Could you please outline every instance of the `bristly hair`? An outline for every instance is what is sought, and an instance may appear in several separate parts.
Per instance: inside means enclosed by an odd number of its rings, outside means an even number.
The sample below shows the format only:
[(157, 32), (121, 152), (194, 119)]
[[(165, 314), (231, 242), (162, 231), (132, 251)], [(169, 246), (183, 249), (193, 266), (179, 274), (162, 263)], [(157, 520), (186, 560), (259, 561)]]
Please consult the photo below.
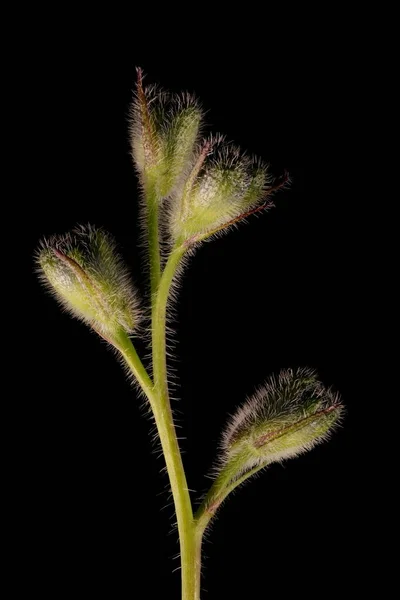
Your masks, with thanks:
[(269, 174), (268, 166), (255, 156), (250, 156), (232, 143), (226, 143), (222, 135), (204, 140), (198, 147), (192, 169), (180, 187), (175, 190), (167, 209), (166, 218), (168, 222), (171, 243), (181, 242), (189, 249), (197, 246), (199, 242), (213, 238), (244, 221), (252, 214), (266, 210), (273, 206), (270, 198), (275, 191), (285, 185), (289, 179), (285, 176), (283, 181), (276, 183)]
[(74, 277), (74, 272), (81, 272), (83, 277), (96, 289), (96, 301), (108, 312), (113, 314), (114, 320), (130, 334), (137, 331), (141, 316), (138, 297), (129, 272), (117, 250), (115, 241), (110, 234), (89, 224), (85, 226), (78, 226), (70, 232), (64, 235), (55, 235), (41, 241), (35, 256), (35, 260), (39, 277), (46, 288), (59, 302), (63, 308), (75, 317), (83, 321), (100, 333), (105, 333), (100, 324), (100, 332), (94, 319), (88, 318), (66, 298), (52, 281), (53, 272), (62, 286), (66, 276)]
[(143, 71), (138, 67), (137, 84), (128, 118), (129, 130), (133, 161), (142, 187), (146, 187), (146, 177), (150, 170), (155, 181), (159, 203), (172, 194), (174, 189), (178, 186), (190, 168), (194, 155), (194, 150), (200, 135), (203, 112), (199, 103), (193, 94), (187, 92), (175, 93), (166, 92), (154, 85), (143, 87)]
[(301, 407), (306, 393), (311, 391), (321, 394), (321, 385), (318, 381), (316, 371), (309, 368), (300, 368), (295, 370), (291, 369), (282, 370), (278, 376), (271, 374), (264, 384), (258, 387), (254, 394), (232, 415), (223, 432), (221, 447), (227, 451), (233, 440), (244, 430), (261, 420), (271, 421), (278, 417), (284, 417)]
[(235, 448), (240, 440), (249, 441), (256, 448), (260, 448), (271, 439), (284, 438), (286, 432), (297, 427), (299, 431), (304, 423), (306, 427), (314, 422), (323, 422), (321, 427), (312, 434), (299, 441), (299, 446), (281, 447), (271, 459), (255, 454), (240, 471), (238, 475), (255, 466), (284, 460), (307, 451), (330, 436), (331, 432), (340, 424), (344, 410), (339, 394), (324, 386), (318, 379), (315, 371), (308, 368), (282, 370), (278, 376), (272, 375), (230, 418), (222, 434), (219, 461), (213, 472), (218, 473), (231, 459), (236, 452)]
[[(143, 88), (143, 73), (141, 69), (137, 67), (137, 86), (133, 93), (133, 101), (131, 105), (128, 120), (128, 124), (133, 162), (140, 180), (143, 185), (143, 171), (145, 162), (148, 157), (148, 153), (152, 153), (153, 159), (159, 158), (161, 151), (160, 142), (155, 133), (157, 129), (163, 126), (163, 119), (165, 112), (165, 105), (168, 99), (168, 93), (163, 91), (158, 85), (150, 85)], [(146, 132), (148, 139), (144, 142), (143, 137)]]

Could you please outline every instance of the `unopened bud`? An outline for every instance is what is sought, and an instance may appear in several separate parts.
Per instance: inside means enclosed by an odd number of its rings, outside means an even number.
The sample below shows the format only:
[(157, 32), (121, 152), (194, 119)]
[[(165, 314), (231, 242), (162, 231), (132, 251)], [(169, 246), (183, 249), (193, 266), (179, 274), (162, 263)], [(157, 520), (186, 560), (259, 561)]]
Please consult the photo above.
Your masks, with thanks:
[(138, 313), (136, 296), (127, 271), (115, 249), (115, 245), (111, 237), (102, 230), (89, 226), (78, 228), (65, 236), (55, 236), (43, 242), (37, 254), (38, 271), (42, 281), (68, 311), (91, 326), (101, 335), (107, 338), (111, 337), (122, 329), (128, 333), (132, 333), (138, 321)]
[(246, 471), (257, 465), (266, 465), (299, 455), (325, 440), (339, 422), (344, 410), (339, 396), (323, 386), (317, 379), (314, 371), (307, 369), (298, 369), (294, 371), (290, 369), (281, 372), (277, 378), (272, 377), (233, 416), (224, 433), (222, 445), (224, 455), (221, 461), (229, 468), (230, 461), (240, 465), (240, 472)]
[(154, 87), (143, 87), (142, 72), (138, 68), (138, 79), (136, 95), (132, 106), (130, 127), (132, 155), (143, 184), (146, 190), (152, 189), (160, 200), (170, 195), (174, 189), (186, 175), (192, 164), (202, 116), (202, 112), (194, 98), (187, 94), (181, 95), (167, 94)]
[[(189, 244), (204, 239), (246, 216), (247, 212), (261, 203), (265, 198), (269, 190), (269, 179), (266, 168), (257, 161), (249, 159), (232, 146), (224, 146), (220, 137), (216, 141), (206, 142), (198, 153), (198, 157), (184, 186), (175, 197), (170, 213), (170, 228), (172, 237), (177, 244), (185, 243)], [(207, 161), (207, 156), (210, 152), (214, 154), (213, 158)], [(220, 149), (213, 150), (213, 146), (220, 144)]]
[(195, 148), (198, 137), (202, 114), (194, 99), (187, 94), (182, 97), (174, 96), (171, 102), (173, 107), (167, 120), (165, 133), (163, 137), (164, 159), (164, 170), (163, 175), (160, 179), (159, 189), (161, 197), (169, 196), (177, 185), (185, 179), (189, 173), (189, 170), (192, 166), (195, 153)]

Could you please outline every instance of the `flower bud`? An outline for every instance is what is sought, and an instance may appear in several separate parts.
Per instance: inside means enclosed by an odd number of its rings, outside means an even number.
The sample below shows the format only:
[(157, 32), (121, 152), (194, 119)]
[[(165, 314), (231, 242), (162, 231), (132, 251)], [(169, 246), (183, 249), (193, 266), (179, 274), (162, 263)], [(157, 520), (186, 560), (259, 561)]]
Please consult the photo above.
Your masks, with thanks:
[(55, 236), (43, 242), (37, 254), (38, 271), (41, 279), (65, 309), (88, 324), (105, 338), (109, 338), (122, 329), (128, 333), (132, 333), (138, 321), (138, 313), (136, 296), (127, 271), (115, 249), (115, 245), (111, 237), (102, 230), (89, 226), (77, 228), (69, 234), (62, 236)]
[(276, 379), (273, 375), (237, 412), (231, 419), (224, 433), (222, 442), (223, 454), (222, 462), (229, 470), (229, 463), (240, 465), (238, 475), (258, 465), (263, 466), (296, 456), (310, 449), (327, 438), (339, 422), (343, 412), (343, 406), (338, 395), (327, 389), (317, 380), (315, 372), (308, 369), (298, 369), (294, 371), (290, 369), (281, 372)]
[(189, 174), (188, 171), (192, 166), (201, 120), (201, 111), (193, 99), (189, 95), (185, 95), (182, 97), (175, 96), (171, 102), (173, 104), (163, 139), (164, 161), (164, 166), (163, 177), (160, 177), (159, 192), (161, 197), (165, 197), (170, 195), (175, 187)]
[[(246, 216), (246, 213), (262, 202), (265, 198), (269, 190), (269, 179), (266, 167), (256, 160), (252, 160), (240, 153), (238, 149), (232, 146), (223, 146), (221, 137), (204, 144), (198, 152), (198, 157), (183, 187), (174, 197), (170, 212), (170, 229), (172, 237), (176, 244), (191, 243), (204, 239)], [(215, 153), (213, 159), (207, 162), (206, 158), (211, 152)], [(217, 150), (212, 150), (215, 145), (220, 146)]]
[(153, 189), (158, 201), (169, 196), (191, 168), (194, 156), (202, 116), (202, 112), (194, 98), (188, 94), (178, 95), (169, 95), (154, 87), (143, 87), (142, 72), (138, 68), (138, 79), (136, 95), (132, 106), (130, 127), (132, 155), (144, 187), (146, 191)]

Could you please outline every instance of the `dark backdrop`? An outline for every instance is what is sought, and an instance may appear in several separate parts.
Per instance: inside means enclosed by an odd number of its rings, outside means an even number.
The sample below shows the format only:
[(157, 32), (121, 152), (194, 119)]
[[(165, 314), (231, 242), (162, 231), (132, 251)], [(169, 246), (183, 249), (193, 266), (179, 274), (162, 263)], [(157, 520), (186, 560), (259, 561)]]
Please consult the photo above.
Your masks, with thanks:
[[(331, 441), (300, 458), (272, 468), (232, 496), (220, 512), (205, 547), (204, 598), (320, 597), (326, 588), (332, 593), (359, 589), (364, 545), (367, 540), (359, 510), (359, 459), (355, 443), (361, 399), (357, 387), (363, 368), (357, 358), (359, 327), (357, 291), (359, 255), (354, 237), (361, 200), (355, 192), (352, 166), (357, 80), (357, 52), (348, 52), (346, 25), (321, 14), (316, 27), (305, 13), (293, 15), (288, 26), (279, 14), (260, 24), (257, 16), (244, 13), (232, 24), (205, 19), (201, 30), (169, 29), (160, 16), (121, 16), (114, 22), (105, 14), (87, 19), (56, 15), (50, 27), (40, 26), (25, 61), (28, 126), (27, 172), (34, 197), (28, 206), (27, 236), (30, 254), (42, 236), (67, 231), (79, 222), (105, 226), (116, 238), (143, 296), (146, 291), (142, 252), (138, 248), (138, 188), (129, 153), (127, 119), (137, 64), (147, 73), (147, 80), (175, 91), (188, 89), (201, 99), (209, 126), (270, 163), (271, 173), (279, 177), (287, 168), (293, 184), (275, 196), (276, 208), (199, 249), (182, 278), (175, 328), (174, 367), (177, 378), (175, 407), (189, 484), (195, 498), (206, 490), (220, 432), (229, 413), (271, 373), (288, 366), (315, 367), (324, 383), (340, 391), (347, 408), (346, 420)], [(32, 386), (36, 396), (20, 414), (27, 432), (22, 484), (29, 502), (24, 508), (25, 546), (32, 588), (54, 597), (69, 595), (147, 598), (178, 598), (177, 541), (164, 466), (150, 437), (151, 423), (111, 351), (81, 324), (70, 319), (40, 287), (32, 273), (32, 316), (29, 334), (34, 349)], [(138, 341), (138, 349), (144, 356), (148, 350)]]

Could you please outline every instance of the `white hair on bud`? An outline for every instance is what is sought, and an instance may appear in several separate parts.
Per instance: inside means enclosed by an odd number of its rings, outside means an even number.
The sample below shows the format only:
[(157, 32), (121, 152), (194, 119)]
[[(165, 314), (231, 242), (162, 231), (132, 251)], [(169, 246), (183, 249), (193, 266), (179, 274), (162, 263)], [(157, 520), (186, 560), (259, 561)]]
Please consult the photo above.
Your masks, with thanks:
[(166, 113), (160, 135), (162, 140), (164, 157), (165, 181), (164, 187), (159, 189), (161, 202), (167, 198), (172, 198), (189, 176), (196, 158), (196, 150), (201, 134), (202, 127), (203, 111), (196, 97), (190, 93), (186, 92), (181, 94), (171, 94), (166, 105)]
[[(117, 250), (114, 239), (101, 228), (97, 228), (89, 224), (85, 226), (79, 225), (69, 233), (62, 235), (55, 235), (41, 241), (36, 256), (37, 271), (40, 279), (53, 296), (58, 300), (62, 307), (78, 319), (82, 320), (106, 336), (107, 329), (94, 319), (85, 317), (80, 310), (70, 303), (54, 285), (45, 270), (48, 261), (53, 265), (50, 270), (57, 269), (56, 282), (68, 284), (65, 278), (71, 278), (71, 284), (76, 276), (68, 268), (62, 267), (60, 261), (54, 251), (59, 252), (74, 263), (99, 291), (96, 300), (112, 319), (122, 327), (128, 334), (133, 332), (140, 320), (140, 313), (138, 297), (132, 282), (130, 274)], [(89, 302), (89, 296), (85, 299)]]
[[(266, 466), (272, 462), (279, 462), (287, 458), (293, 457), (309, 450), (329, 437), (332, 431), (340, 422), (344, 410), (339, 395), (331, 390), (326, 388), (318, 381), (316, 372), (308, 368), (282, 370), (278, 376), (272, 375), (230, 418), (222, 434), (220, 445), (221, 453), (214, 472), (219, 473), (229, 462), (236, 453), (241, 450), (240, 440), (253, 444), (256, 449), (255, 440), (256, 436), (255, 432), (265, 426), (271, 433), (264, 436), (268, 445), (268, 435), (276, 436), (282, 434), (283, 440), (285, 430), (303, 422), (307, 424), (313, 419), (323, 418), (325, 414), (334, 413), (335, 418), (326, 430), (302, 442), (298, 446), (282, 447), (269, 459), (255, 453), (237, 473), (237, 477), (257, 466)], [(258, 432), (259, 440), (264, 437)]]
[(190, 173), (171, 199), (167, 217), (171, 237), (173, 241), (193, 245), (212, 236), (246, 218), (248, 212), (261, 204), (271, 188), (271, 179), (268, 173), (268, 167), (259, 160), (249, 156), (232, 143), (226, 143), (222, 136), (216, 136), (200, 144)]
[[(138, 89), (134, 91), (133, 98), (128, 117), (128, 127), (133, 161), (139, 177), (140, 181), (143, 181), (143, 174), (146, 164), (146, 141), (144, 140), (145, 130), (144, 118), (147, 116), (150, 122), (145, 124), (151, 128), (145, 133), (151, 137), (151, 140), (147, 140), (147, 143), (151, 142), (152, 159), (157, 162), (161, 159), (161, 146), (160, 139), (151, 132), (155, 132), (163, 126), (167, 102), (169, 94), (156, 85), (149, 85), (144, 88), (138, 86)], [(142, 114), (147, 110), (147, 115)]]
[(259, 386), (255, 392), (230, 418), (222, 435), (221, 448), (228, 449), (234, 437), (243, 430), (261, 420), (271, 420), (277, 417), (289, 414), (301, 404), (304, 392), (313, 390), (318, 386), (316, 373), (313, 369), (304, 368), (295, 370), (290, 369), (282, 370), (277, 377), (273, 373), (264, 384)]
[(190, 170), (196, 147), (200, 134), (203, 112), (195, 96), (187, 92), (175, 93), (166, 92), (154, 85), (143, 87), (143, 72), (138, 68), (138, 80), (129, 115), (129, 131), (133, 160), (143, 188), (151, 181), (157, 195), (157, 200), (160, 204), (164, 199), (172, 195)]

